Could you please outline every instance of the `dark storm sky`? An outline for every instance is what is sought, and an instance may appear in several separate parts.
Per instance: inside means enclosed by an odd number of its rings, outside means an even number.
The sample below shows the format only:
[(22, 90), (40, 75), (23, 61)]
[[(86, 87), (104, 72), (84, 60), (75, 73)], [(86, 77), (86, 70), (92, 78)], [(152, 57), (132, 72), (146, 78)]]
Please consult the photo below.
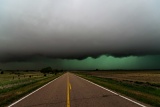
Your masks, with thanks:
[[(53, 60), (55, 65), (60, 66), (57, 60), (61, 60), (61, 65), (66, 61), (62, 59), (69, 59), (69, 61), (76, 59), (81, 59), (82, 62), (89, 57), (98, 58), (102, 55), (108, 55), (116, 59), (134, 56), (140, 58), (149, 55), (155, 57), (160, 54), (160, 5), (160, 0), (0, 0), (0, 60), (1, 64), (0, 67), (7, 66), (7, 64), (11, 66), (16, 66), (13, 64), (21, 63), (30, 62), (31, 65), (38, 64), (37, 61), (33, 62), (39, 57), (38, 62), (41, 59)], [(109, 61), (104, 58), (104, 61)], [(92, 61), (96, 62), (96, 59)]]

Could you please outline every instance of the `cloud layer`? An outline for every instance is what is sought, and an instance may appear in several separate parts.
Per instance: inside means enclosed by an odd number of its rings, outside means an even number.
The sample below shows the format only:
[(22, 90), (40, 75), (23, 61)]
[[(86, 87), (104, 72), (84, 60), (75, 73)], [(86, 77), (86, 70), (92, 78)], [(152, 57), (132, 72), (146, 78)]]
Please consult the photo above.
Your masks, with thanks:
[(137, 56), (141, 55), (160, 54), (160, 19), (159, 21), (160, 13), (160, 2), (156, 0), (127, 0), (122, 2), (122, 0), (78, 0), (11, 0), (1, 0), (0, 3), (0, 60), (1, 62), (16, 61), (21, 61), (31, 59), (35, 57), (40, 56), (54, 58), (81, 59), (89, 56), (94, 57), (98, 57), (99, 55), (106, 54), (118, 57), (133, 55)]

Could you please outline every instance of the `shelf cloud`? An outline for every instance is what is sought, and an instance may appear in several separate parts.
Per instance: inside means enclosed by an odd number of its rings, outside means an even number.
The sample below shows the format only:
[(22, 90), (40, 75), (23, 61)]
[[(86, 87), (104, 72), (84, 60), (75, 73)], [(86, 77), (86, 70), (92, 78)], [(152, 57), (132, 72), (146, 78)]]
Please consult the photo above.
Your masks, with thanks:
[(91, 57), (95, 58), (101, 55), (110, 55), (116, 57), (136, 56), (151, 55), (156, 55), (160, 54), (160, 19), (159, 21), (160, 13), (160, 2), (157, 0), (116, 0), (1, 0), (0, 3), (0, 62), (24, 61), (29, 60), (36, 57), (42, 57), (66, 59), (82, 59), (90, 56)]

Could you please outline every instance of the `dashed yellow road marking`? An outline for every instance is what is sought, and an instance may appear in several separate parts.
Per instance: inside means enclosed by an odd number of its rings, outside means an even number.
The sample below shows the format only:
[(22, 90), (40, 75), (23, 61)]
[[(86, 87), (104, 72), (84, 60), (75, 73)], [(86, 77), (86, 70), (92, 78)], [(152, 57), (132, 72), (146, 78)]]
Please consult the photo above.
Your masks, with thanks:
[(69, 82), (69, 87), (71, 91), (71, 84)]
[(70, 107), (70, 95), (71, 85), (69, 81), (69, 77), (67, 73), (67, 107)]

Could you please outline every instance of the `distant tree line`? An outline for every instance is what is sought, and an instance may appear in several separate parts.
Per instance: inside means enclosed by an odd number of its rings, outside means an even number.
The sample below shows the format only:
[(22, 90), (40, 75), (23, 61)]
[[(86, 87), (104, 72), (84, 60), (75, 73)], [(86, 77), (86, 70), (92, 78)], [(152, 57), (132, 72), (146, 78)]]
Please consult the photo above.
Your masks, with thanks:
[(1, 68), (0, 70), (0, 74), (4, 74), (4, 70), (3, 72)]
[(50, 67), (45, 67), (47, 68), (43, 68), (39, 71), (45, 75), (43, 76), (45, 76), (50, 73), (51, 74), (55, 74), (55, 75), (60, 72), (63, 72), (64, 70), (53, 69)]

